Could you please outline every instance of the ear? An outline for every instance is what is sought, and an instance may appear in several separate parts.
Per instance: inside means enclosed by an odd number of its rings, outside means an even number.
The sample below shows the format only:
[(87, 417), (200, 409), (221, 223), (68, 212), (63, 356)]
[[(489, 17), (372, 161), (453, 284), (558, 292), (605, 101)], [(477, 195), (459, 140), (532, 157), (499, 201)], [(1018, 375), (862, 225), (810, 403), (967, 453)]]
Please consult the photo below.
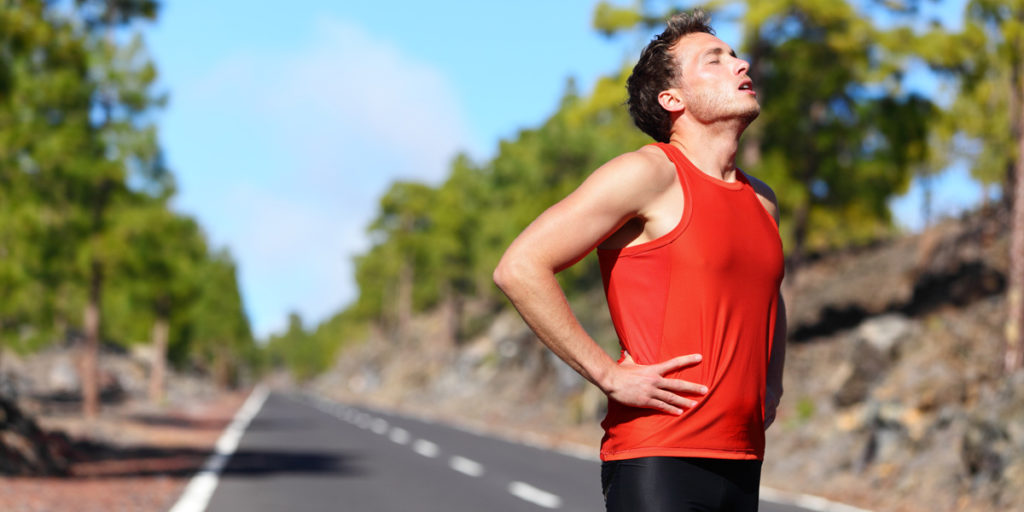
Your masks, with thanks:
[(670, 88), (660, 92), (658, 96), (658, 102), (662, 108), (671, 113), (681, 113), (685, 108), (680, 91), (676, 88)]

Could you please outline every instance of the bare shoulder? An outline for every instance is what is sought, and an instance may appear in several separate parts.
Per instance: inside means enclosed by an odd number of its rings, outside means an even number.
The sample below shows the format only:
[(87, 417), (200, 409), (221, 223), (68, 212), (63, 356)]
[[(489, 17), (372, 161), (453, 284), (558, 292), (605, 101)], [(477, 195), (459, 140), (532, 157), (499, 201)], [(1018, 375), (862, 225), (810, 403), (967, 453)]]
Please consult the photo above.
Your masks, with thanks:
[(778, 224), (780, 217), (777, 199), (775, 194), (771, 187), (761, 180), (748, 174), (744, 173), (749, 180), (751, 185), (765, 209), (773, 216)]
[(598, 171), (604, 171), (610, 174), (614, 174), (623, 179), (634, 181), (647, 182), (652, 179), (660, 182), (671, 181), (675, 175), (673, 166), (663, 151), (654, 146), (643, 146), (637, 150), (625, 153), (614, 158), (599, 168)]
[(634, 211), (650, 202), (651, 198), (663, 193), (667, 186), (671, 186), (676, 177), (675, 167), (663, 151), (655, 146), (645, 145), (637, 150), (613, 158), (593, 172), (577, 191), (587, 197), (596, 192), (604, 203), (617, 203)]

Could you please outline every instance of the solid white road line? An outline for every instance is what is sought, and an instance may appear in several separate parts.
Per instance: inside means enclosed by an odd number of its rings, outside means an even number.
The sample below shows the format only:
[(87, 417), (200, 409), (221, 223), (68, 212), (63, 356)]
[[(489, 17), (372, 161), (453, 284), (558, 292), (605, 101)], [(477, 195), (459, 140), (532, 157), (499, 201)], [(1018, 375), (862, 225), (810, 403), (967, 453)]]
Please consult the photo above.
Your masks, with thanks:
[(480, 477), (484, 472), (484, 468), (480, 463), (464, 457), (458, 456), (454, 456), (449, 459), (449, 464), (451, 468), (461, 473), (474, 477)]
[(554, 509), (559, 508), (562, 502), (560, 497), (554, 494), (542, 490), (522, 482), (514, 481), (508, 486), (508, 491), (515, 496), (526, 501), (528, 501), (545, 508)]
[(205, 510), (212, 495), (218, 483), (219, 476), (230, 457), (234, 452), (245, 430), (252, 419), (258, 413), (266, 399), (268, 393), (265, 387), (258, 385), (252, 392), (244, 404), (237, 412), (231, 424), (227, 427), (218, 440), (215, 447), (215, 453), (208, 458), (202, 470), (197, 473), (191, 480), (180, 498), (169, 512), (201, 512)]
[(409, 441), (411, 436), (410, 436), (409, 432), (401, 428), (393, 427), (389, 436), (390, 440), (398, 444), (403, 445), (407, 444)]
[(421, 439), (417, 439), (413, 444), (412, 449), (417, 453), (425, 457), (432, 458), (437, 456), (440, 452), (438, 445), (432, 442)]

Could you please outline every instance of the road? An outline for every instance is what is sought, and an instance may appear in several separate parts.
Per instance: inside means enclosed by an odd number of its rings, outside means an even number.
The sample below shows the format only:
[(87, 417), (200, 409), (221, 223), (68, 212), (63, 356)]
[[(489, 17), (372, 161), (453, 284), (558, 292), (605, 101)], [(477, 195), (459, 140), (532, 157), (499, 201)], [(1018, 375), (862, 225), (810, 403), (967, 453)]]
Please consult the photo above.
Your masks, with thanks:
[[(435, 423), (298, 396), (271, 393), (245, 432), (235, 452), (226, 465), (207, 508), (211, 512), (302, 511), (476, 511), (503, 512), (556, 510), (568, 512), (603, 510), (598, 462), (501, 440)], [(762, 501), (762, 512), (790, 512), (807, 510)]]

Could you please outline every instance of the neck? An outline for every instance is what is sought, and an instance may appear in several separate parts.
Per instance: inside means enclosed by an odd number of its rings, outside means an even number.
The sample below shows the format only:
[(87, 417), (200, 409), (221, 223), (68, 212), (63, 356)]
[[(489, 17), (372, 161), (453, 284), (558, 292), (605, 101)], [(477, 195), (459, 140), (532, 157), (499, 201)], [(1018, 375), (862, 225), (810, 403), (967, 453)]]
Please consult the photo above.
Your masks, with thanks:
[(680, 148), (690, 161), (703, 172), (715, 178), (729, 182), (735, 181), (735, 161), (740, 135), (750, 122), (743, 120), (734, 119), (715, 123), (705, 124), (694, 122), (678, 123), (670, 138), (670, 142)]

